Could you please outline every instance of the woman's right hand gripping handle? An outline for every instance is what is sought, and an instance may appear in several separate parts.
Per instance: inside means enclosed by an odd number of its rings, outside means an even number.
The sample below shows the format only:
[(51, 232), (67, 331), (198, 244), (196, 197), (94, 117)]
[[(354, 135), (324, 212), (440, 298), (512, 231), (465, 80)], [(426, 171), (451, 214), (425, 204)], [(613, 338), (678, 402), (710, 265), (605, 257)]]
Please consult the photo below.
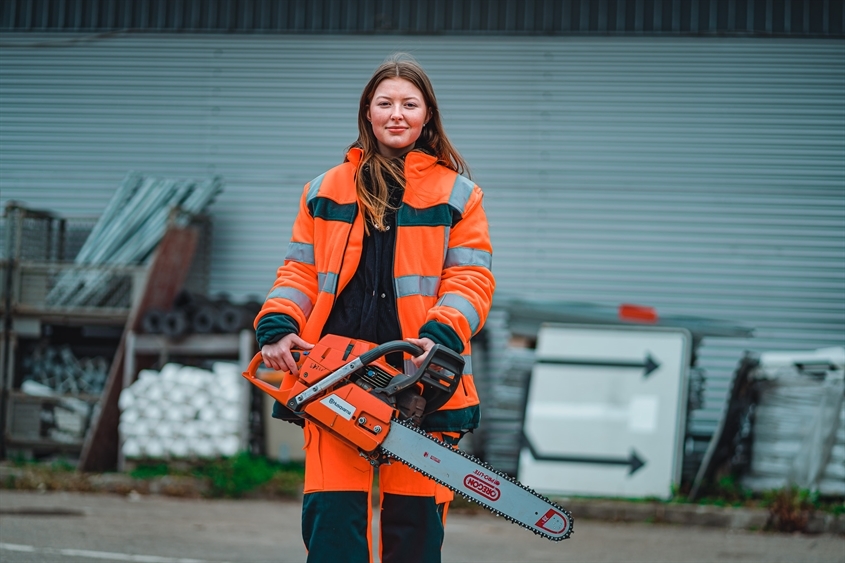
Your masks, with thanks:
[(298, 368), (291, 352), (292, 349), (307, 350), (313, 349), (314, 345), (303, 340), (296, 333), (290, 333), (275, 343), (264, 345), (261, 349), (264, 364), (268, 367), (280, 371), (287, 371), (298, 377)]

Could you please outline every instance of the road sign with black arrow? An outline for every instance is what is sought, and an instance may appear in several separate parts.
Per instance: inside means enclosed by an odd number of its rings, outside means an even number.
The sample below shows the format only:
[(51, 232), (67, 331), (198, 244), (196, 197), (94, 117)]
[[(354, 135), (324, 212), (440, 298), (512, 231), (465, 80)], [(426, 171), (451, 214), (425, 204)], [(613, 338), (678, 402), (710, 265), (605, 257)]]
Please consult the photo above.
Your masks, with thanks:
[(523, 435), (523, 443), (529, 450), (533, 458), (540, 461), (549, 461), (571, 463), (579, 463), (591, 465), (604, 465), (623, 466), (629, 468), (628, 474), (632, 475), (647, 463), (639, 457), (636, 452), (632, 449), (627, 457), (605, 457), (566, 455), (551, 455), (539, 453), (528, 438)]
[(542, 493), (561, 494), (669, 498), (674, 484), (679, 485), (686, 402), (686, 378), (689, 365), (691, 337), (684, 329), (654, 327), (546, 325), (539, 332), (534, 366), (528, 387), (523, 431), (524, 437), (519, 463), (519, 479)]
[(563, 365), (603, 367), (607, 368), (610, 367), (629, 368), (641, 370), (643, 377), (647, 377), (653, 372), (660, 367), (660, 363), (653, 358), (649, 352), (642, 361), (616, 361), (604, 359), (601, 360), (577, 359), (538, 358), (535, 363), (546, 364), (556, 364)]

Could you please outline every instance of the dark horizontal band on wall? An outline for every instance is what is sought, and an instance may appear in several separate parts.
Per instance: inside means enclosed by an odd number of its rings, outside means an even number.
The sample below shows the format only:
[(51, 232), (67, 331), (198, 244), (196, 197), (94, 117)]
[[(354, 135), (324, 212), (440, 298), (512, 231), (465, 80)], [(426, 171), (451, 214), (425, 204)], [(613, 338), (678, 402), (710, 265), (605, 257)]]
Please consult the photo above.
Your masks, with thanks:
[(112, 32), (116, 31), (221, 33), (414, 34), (567, 35), (571, 34), (624, 35), (736, 35), (842, 37), (845, 26), (845, 0), (399, 0), (395, 1), (367, 0), (301, 0), (297, 1), (251, 0), (6, 0), (0, 4), (0, 30), (30, 32)]

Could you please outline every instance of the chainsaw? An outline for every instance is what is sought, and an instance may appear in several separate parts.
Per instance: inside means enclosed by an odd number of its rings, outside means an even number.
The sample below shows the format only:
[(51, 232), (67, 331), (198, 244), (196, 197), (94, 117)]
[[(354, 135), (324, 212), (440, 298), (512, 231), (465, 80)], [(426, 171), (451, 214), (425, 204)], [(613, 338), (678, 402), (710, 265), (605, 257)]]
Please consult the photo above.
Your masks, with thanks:
[(287, 378), (279, 389), (256, 375), (263, 361), (260, 353), (255, 356), (243, 376), (251, 383), (283, 404), (295, 415), (334, 433), (359, 450), (360, 454), (375, 466), (395, 459), (492, 512), (553, 541), (567, 539), (573, 533), (573, 521), (569, 512), (503, 473), (427, 433), (420, 428), (423, 418), (444, 405), (458, 388), (464, 366), (463, 357), (448, 348), (436, 344), (427, 354), (414, 374), (406, 374), (386, 362), (385, 355), (402, 351), (416, 358), (424, 351), (407, 341), (393, 341), (378, 345), (366, 341), (326, 334), (310, 351), (292, 351), (300, 373), (297, 379)]

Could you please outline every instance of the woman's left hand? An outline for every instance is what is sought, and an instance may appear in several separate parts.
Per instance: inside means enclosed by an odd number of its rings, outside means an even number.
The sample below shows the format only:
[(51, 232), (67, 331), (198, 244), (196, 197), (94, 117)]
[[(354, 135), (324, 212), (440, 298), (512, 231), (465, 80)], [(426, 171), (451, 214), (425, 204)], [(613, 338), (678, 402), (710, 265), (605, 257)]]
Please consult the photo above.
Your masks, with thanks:
[(435, 345), (435, 344), (431, 339), (427, 338), (422, 338), (418, 339), (412, 338), (406, 338), (405, 340), (423, 349), (423, 353), (418, 356), (412, 358), (412, 362), (416, 368), (419, 368), (423, 361), (426, 355)]

